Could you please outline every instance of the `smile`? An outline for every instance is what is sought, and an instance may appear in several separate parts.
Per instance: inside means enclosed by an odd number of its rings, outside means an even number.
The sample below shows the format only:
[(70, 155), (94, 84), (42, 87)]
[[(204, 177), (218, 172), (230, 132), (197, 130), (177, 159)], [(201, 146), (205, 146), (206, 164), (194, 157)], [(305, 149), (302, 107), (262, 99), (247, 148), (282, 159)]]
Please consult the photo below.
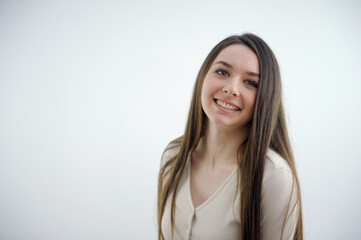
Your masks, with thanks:
[(240, 108), (237, 107), (230, 104), (229, 104), (217, 99), (215, 99), (215, 101), (219, 106), (232, 110), (236, 111), (240, 111)]

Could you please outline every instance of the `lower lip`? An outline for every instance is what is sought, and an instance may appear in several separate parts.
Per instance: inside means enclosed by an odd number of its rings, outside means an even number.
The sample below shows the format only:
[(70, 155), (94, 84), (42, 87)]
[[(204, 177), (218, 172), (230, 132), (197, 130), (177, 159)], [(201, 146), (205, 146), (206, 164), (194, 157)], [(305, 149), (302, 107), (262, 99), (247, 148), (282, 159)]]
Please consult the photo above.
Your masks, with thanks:
[(237, 113), (241, 111), (232, 110), (227, 108), (225, 108), (217, 104), (216, 99), (214, 99), (214, 103), (218, 109), (219, 109), (224, 112), (231, 113)]

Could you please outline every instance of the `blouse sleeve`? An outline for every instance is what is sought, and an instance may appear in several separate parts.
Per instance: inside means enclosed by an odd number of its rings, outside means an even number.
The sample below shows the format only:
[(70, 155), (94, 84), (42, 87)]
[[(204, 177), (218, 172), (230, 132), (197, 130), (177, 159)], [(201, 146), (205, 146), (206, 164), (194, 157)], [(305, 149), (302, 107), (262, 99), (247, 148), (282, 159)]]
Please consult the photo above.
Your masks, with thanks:
[[(297, 194), (296, 185), (290, 169), (282, 168), (275, 168), (264, 178), (262, 188), (261, 213), (261, 239), (269, 240), (282, 239), (292, 239), (295, 232), (298, 216)], [(283, 227), (284, 221), (286, 220), (284, 230)]]

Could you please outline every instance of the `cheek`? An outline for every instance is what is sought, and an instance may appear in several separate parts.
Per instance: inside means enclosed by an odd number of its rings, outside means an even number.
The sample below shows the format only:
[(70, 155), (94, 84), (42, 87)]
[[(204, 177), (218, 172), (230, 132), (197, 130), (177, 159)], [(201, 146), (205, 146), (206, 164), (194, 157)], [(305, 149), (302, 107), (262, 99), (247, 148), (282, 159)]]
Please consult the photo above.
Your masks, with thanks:
[(204, 112), (207, 113), (210, 109), (208, 108), (210, 108), (213, 101), (214, 89), (213, 83), (208, 80), (207, 82), (205, 78), (205, 80), (203, 83), (203, 85), (201, 93), (201, 105)]
[(213, 94), (220, 89), (220, 83), (215, 80), (216, 79), (208, 78), (210, 79), (205, 79), (203, 84), (202, 93), (203, 94), (208, 97)]
[(201, 104), (203, 111), (204, 109), (204, 104), (206, 100), (207, 93), (206, 91), (205, 84), (203, 84), (201, 92)]
[(256, 93), (252, 92), (250, 93), (249, 93), (245, 99), (244, 98), (246, 105), (247, 103), (248, 108), (253, 112), (255, 106), (256, 98)]
[(204, 101), (210, 96), (211, 92), (211, 87), (208, 83), (208, 80), (207, 82), (205, 81), (204, 81), (202, 89), (201, 94), (202, 101)]

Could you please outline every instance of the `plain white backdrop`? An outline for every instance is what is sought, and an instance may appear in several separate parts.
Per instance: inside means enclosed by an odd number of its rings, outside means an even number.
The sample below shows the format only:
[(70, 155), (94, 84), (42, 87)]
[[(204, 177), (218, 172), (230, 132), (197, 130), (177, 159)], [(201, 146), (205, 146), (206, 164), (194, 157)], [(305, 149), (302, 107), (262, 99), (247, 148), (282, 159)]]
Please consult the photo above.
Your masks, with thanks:
[(0, 1), (0, 239), (9, 240), (66, 240), (156, 239), (156, 200), (157, 176), (162, 152), (169, 141), (183, 134), (193, 86), (198, 71), (207, 54), (216, 43), (230, 35), (251, 32), (259, 35), (270, 45), (279, 60), (284, 87), (284, 98), (289, 128), (302, 189), (305, 239), (361, 239), (361, 233), (361, 93), (361, 1), (355, 1), (113, 1), (9, 1)]

